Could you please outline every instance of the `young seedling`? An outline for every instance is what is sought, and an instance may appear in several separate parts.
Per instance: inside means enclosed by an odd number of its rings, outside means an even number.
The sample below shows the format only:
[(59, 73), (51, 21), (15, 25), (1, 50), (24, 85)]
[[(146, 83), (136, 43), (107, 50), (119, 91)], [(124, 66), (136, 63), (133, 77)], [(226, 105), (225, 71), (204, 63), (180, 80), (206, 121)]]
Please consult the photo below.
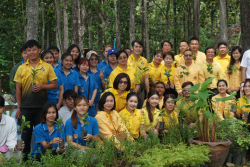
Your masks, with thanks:
[(180, 66), (183, 70), (180, 74), (180, 78), (183, 78), (184, 75), (188, 76), (189, 74), (189, 72), (184, 72), (185, 69), (186, 71), (186, 67), (181, 65)]
[(167, 84), (169, 85), (170, 88), (171, 81), (170, 83), (170, 78), (172, 75), (171, 74), (171, 70), (169, 70), (165, 69), (165, 71), (164, 75), (167, 76), (168, 80)]
[(243, 97), (244, 101), (245, 99), (246, 105), (242, 105), (241, 108), (248, 108), (249, 110), (249, 112), (244, 112), (244, 120), (247, 121), (248, 121), (248, 114), (250, 111), (250, 104), (248, 103), (250, 103), (248, 99), (249, 98)]
[(36, 75), (40, 69), (35, 69), (37, 70), (34, 69), (30, 69), (32, 70), (31, 75), (32, 75), (31, 86), (31, 90), (33, 93), (33, 88), (32, 87), (36, 84), (34, 82), (36, 78)]
[(165, 113), (165, 109), (164, 111), (163, 107), (160, 111), (159, 117), (161, 117), (162, 119), (161, 123), (160, 121), (159, 131), (164, 131), (165, 124), (164, 120), (163, 122), (163, 116), (167, 115)]
[(140, 69), (135, 71), (137, 72), (134, 73), (135, 79), (135, 84), (139, 84), (142, 78), (143, 74), (145, 74), (145, 71), (146, 73), (149, 69), (149, 67), (145, 67), (141, 68), (142, 67), (137, 67)]
[(62, 125), (62, 119), (57, 119), (57, 121), (53, 121), (59, 126), (55, 127), (60, 131), (61, 136), (60, 141), (61, 139), (61, 143), (59, 143), (59, 148), (64, 148), (64, 138), (62, 136), (62, 132), (64, 131), (64, 127)]
[(229, 73), (233, 72), (231, 71), (235, 72), (239, 70), (239, 68), (238, 68), (234, 65), (230, 65), (231, 69), (232, 70), (228, 70), (228, 74)]
[(196, 61), (197, 57), (197, 55), (195, 53), (193, 56), (193, 60)]
[[(30, 121), (26, 121), (28, 122), (24, 121), (26, 120), (24, 115), (22, 115), (22, 121), (20, 127), (21, 137), (24, 131), (25, 126), (26, 127), (30, 128)], [(22, 144), (23, 140), (22, 139), (18, 139), (17, 142), (17, 150), (20, 151), (22, 150)]]
[(210, 63), (208, 64), (207, 65), (207, 70), (211, 75), (213, 72), (213, 65), (214, 64)]
[(81, 114), (82, 118), (81, 116), (81, 120), (83, 121), (82, 127), (84, 127), (84, 128), (81, 132), (81, 137), (82, 139), (87, 136), (87, 129), (86, 131), (84, 126), (90, 124), (90, 122), (86, 120), (88, 117), (88, 113), (84, 113), (86, 114)]

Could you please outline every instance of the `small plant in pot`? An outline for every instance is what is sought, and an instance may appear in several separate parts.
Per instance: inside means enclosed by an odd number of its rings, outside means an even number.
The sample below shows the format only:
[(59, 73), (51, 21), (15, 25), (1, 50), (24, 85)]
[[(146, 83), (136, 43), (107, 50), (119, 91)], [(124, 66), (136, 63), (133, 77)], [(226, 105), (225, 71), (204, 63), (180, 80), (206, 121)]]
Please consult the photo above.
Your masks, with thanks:
[[(22, 119), (20, 127), (21, 137), (24, 131), (25, 126), (26, 127), (30, 128), (30, 121), (26, 121), (28, 122), (24, 121), (26, 120), (24, 115), (22, 115)], [(17, 142), (17, 151), (21, 151), (22, 149), (22, 144), (23, 140), (22, 139), (18, 139)]]
[(31, 86), (31, 91), (34, 92), (33, 90), (33, 86), (36, 84), (34, 82), (37, 74), (40, 69), (35, 69), (37, 70), (33, 69), (30, 69), (32, 70), (31, 75), (32, 75)]
[[(224, 161), (225, 161), (229, 151), (229, 147), (231, 143), (232, 142), (227, 139), (222, 139), (217, 137), (216, 132), (218, 119), (216, 114), (213, 114), (212, 109), (212, 105), (211, 101), (212, 101), (209, 97), (213, 92), (207, 89), (207, 85), (213, 81), (214, 77), (212, 77), (201, 84), (201, 83), (199, 83), (195, 85), (191, 88), (185, 89), (190, 91), (190, 98), (187, 99), (183, 97), (179, 97), (179, 98), (172, 100), (174, 101), (183, 100), (179, 107), (181, 108), (184, 105), (189, 101), (191, 101), (195, 102), (193, 107), (192, 107), (194, 115), (195, 115), (196, 119), (196, 126), (198, 133), (198, 137), (190, 138), (189, 141), (192, 144), (198, 144), (209, 145), (211, 150), (211, 163), (207, 164), (210, 166), (223, 166)], [(218, 99), (216, 99), (217, 102), (220, 101), (224, 102), (228, 100), (230, 100), (235, 96), (236, 92), (233, 92), (230, 96)], [(202, 118), (198, 119), (200, 114), (202, 114)], [(231, 104), (235, 106), (237, 105)]]
[(61, 136), (60, 141), (61, 139), (61, 143), (59, 143), (59, 148), (64, 148), (65, 144), (64, 145), (65, 142), (63, 136), (62, 138), (62, 133), (64, 130), (64, 128), (62, 124), (62, 119), (57, 119), (57, 121), (53, 121), (57, 124), (57, 127), (56, 127), (60, 132)]
[(167, 76), (168, 80), (167, 84), (169, 85), (169, 90), (170, 88), (171, 82), (170, 81), (170, 77), (173, 76), (169, 73), (171, 73), (171, 70), (169, 70), (165, 69), (165, 71), (164, 75)]
[(88, 113), (84, 113), (86, 114), (81, 114), (82, 118), (81, 116), (81, 119), (83, 122), (82, 126), (83, 128), (81, 132), (81, 139), (82, 139), (87, 136), (87, 130), (85, 130), (85, 125), (87, 125), (91, 123), (85, 119), (89, 118), (88, 117)]

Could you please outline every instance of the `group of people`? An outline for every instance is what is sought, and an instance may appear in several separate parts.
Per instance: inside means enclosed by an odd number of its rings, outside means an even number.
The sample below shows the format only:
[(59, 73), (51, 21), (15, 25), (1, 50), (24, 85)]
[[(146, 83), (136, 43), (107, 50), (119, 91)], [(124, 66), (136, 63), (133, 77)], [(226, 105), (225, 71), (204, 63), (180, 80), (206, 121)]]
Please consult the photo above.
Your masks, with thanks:
[[(212, 47), (205, 48), (205, 53), (199, 51), (199, 39), (194, 37), (187, 41), (180, 41), (180, 54), (175, 55), (171, 52), (172, 46), (171, 42), (166, 40), (161, 43), (161, 50), (155, 51), (151, 64), (141, 55), (144, 49), (142, 41), (134, 40), (131, 44), (131, 48), (118, 51), (110, 45), (105, 46), (103, 52), (104, 60), (99, 62), (101, 56), (91, 49), (87, 49), (83, 54), (79, 47), (74, 44), (69, 47), (66, 52), (59, 56), (60, 51), (55, 45), (41, 52), (41, 48), (38, 42), (34, 40), (27, 41), (22, 49), (22, 61), (13, 67), (10, 74), (10, 85), (13, 97), (12, 101), (17, 103), (16, 118), (20, 119), (23, 115), (30, 123), (30, 127), (25, 127), (22, 137), (24, 144), (23, 152), (26, 157), (31, 151), (31, 156), (37, 158), (48, 149), (55, 148), (64, 140), (67, 144), (75, 147), (79, 150), (84, 150), (92, 140), (97, 140), (101, 142), (105, 139), (114, 138), (115, 145), (119, 151), (123, 150), (120, 144), (121, 140), (135, 141), (140, 137), (146, 139), (150, 130), (156, 135), (166, 133), (172, 124), (178, 124), (178, 115), (185, 110), (185, 118), (190, 128), (194, 127), (197, 118), (189, 108), (194, 102), (189, 101), (184, 106), (180, 106), (182, 100), (176, 102), (172, 101), (180, 95), (187, 99), (191, 96), (188, 89), (198, 83), (202, 83), (210, 78), (215, 77), (207, 88), (214, 93), (211, 95), (213, 110), (220, 120), (230, 117), (242, 118), (244, 112), (249, 112), (248, 107), (241, 107), (247, 105), (250, 98), (250, 73), (250, 51), (246, 51), (243, 56), (242, 49), (238, 46), (233, 47), (229, 57), (227, 43), (221, 41), (218, 45), (219, 53), (216, 57), (216, 49)], [(0, 128), (1, 132), (0, 141), (0, 158), (2, 153), (8, 159), (7, 152), (14, 151), (17, 138), (16, 125), (10, 122), (13, 118), (3, 114), (4, 108), (4, 99), (0, 96)], [(216, 102), (215, 98), (227, 97), (233, 91), (237, 92), (235, 98), (225, 102)], [(32, 151), (30, 145), (33, 128), (35, 140)], [(238, 108), (236, 112), (230, 110), (232, 103), (237, 104)], [(63, 131), (61, 131), (56, 121), (61, 118)], [(165, 122), (164, 130), (159, 130), (160, 122)], [(64, 153), (65, 148), (61, 148), (54, 152)], [(87, 134), (83, 136), (81, 131), (86, 130)]]

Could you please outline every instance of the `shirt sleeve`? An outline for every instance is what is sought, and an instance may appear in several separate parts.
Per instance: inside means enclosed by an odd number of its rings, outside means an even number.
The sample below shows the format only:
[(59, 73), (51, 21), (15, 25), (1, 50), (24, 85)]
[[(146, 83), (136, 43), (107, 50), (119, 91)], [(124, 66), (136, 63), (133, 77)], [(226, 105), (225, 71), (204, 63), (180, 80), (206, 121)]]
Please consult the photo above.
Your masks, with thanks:
[(57, 76), (57, 80), (59, 80), (58, 84), (57, 82), (58, 86), (58, 87), (65, 84), (64, 83), (61, 73), (59, 73), (61, 72), (56, 69), (55, 70), (56, 76)]
[(79, 77), (75, 71), (74, 72), (75, 77), (76, 81), (75, 79), (75, 85), (73, 86), (81, 86), (80, 82)]
[(228, 72), (228, 67), (227, 67), (224, 74), (224, 78), (227, 82), (228, 84), (228, 88), (230, 88), (230, 74)]
[(241, 62), (241, 66), (247, 68), (248, 67), (248, 63), (247, 59), (249, 52), (250, 51), (246, 51), (243, 55), (242, 61)]
[(114, 71), (112, 72), (111, 73), (109, 77), (109, 87), (112, 88), (113, 87), (114, 77)]
[(174, 80), (175, 87), (177, 92), (180, 93), (181, 92), (180, 88), (181, 90), (181, 85), (179, 73), (179, 68), (177, 68), (175, 73)]
[(12, 151), (14, 151), (15, 146), (17, 143), (17, 132), (16, 121), (15, 123), (14, 118), (12, 122), (13, 123), (9, 122), (11, 126), (11, 128), (10, 132), (7, 136), (7, 138), (6, 143), (5, 143), (8, 148)]
[(50, 81), (56, 80), (57, 78), (57, 77), (54, 70), (52, 66), (49, 66), (48, 79)]
[(94, 78), (94, 76), (89, 76), (91, 77), (91, 81), (94, 82), (93, 86), (93, 90), (97, 89), (98, 87), (98, 85)]
[(37, 125), (34, 129), (34, 131), (35, 143), (39, 143), (45, 141), (46, 141), (45, 136), (44, 136), (41, 128), (43, 128), (39, 125), (41, 124)]
[(92, 133), (93, 131), (93, 135), (98, 135), (100, 133), (99, 130), (99, 126), (97, 121), (96, 118), (93, 117), (92, 121), (93, 120), (92, 122), (93, 124), (92, 128), (93, 126)]
[(66, 121), (65, 130), (65, 135), (69, 135), (73, 136), (73, 126), (71, 121), (69, 120)]
[(15, 82), (22, 83), (21, 72), (22, 72), (22, 68), (20, 65), (15, 75), (14, 80)]

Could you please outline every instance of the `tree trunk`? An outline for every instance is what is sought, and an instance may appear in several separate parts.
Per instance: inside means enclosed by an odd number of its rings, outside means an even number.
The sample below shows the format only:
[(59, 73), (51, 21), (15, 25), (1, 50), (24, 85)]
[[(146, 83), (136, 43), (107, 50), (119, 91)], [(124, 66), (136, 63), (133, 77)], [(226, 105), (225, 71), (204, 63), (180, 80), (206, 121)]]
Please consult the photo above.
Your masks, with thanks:
[(28, 0), (27, 9), (27, 40), (29, 40), (33, 39), (38, 41), (38, 30), (39, 14), (39, 0)]
[(80, 10), (81, 16), (80, 16), (79, 31), (79, 47), (81, 51), (82, 54), (84, 52), (83, 48), (85, 47), (83, 47), (84, 43), (83, 45), (85, 30), (86, 26), (85, 25), (86, 13), (85, 4), (85, 0), (81, 0)]
[[(101, 19), (102, 15), (101, 12), (98, 12), (98, 25), (99, 23), (98, 28), (98, 50), (100, 50), (99, 53), (99, 55), (102, 55), (102, 42), (103, 38), (102, 31), (102, 27), (100, 26), (102, 23), (102, 17)], [(98, 0), (99, 4), (100, 5), (102, 4), (102, 0)], [(102, 59), (102, 56), (100, 56), (100, 59)], [(100, 6), (99, 7), (100, 10)]]
[(23, 5), (23, 1), (21, 1), (22, 10), (23, 22), (23, 32), (24, 30), (23, 37), (23, 43), (27, 42), (26, 41), (27, 32), (25, 31), (27, 31), (26, 24), (24, 23), (26, 23), (25, 19), (25, 15)]
[(144, 0), (144, 5), (143, 3), (144, 7), (144, 18), (145, 32), (145, 43), (144, 50), (146, 50), (146, 55), (143, 56), (149, 61), (150, 56), (149, 51), (149, 42), (148, 29), (148, 25), (147, 10), (147, 0)]
[(121, 43), (120, 28), (120, 0), (118, 0), (118, 6), (116, 3), (117, 0), (114, 0), (115, 11), (116, 17), (115, 15), (116, 25), (116, 44), (117, 50), (120, 50), (121, 48)]
[(226, 10), (227, 12), (226, 0), (219, 0), (220, 12), (220, 29), (221, 37), (221, 41), (226, 42), (227, 42), (228, 37), (227, 36), (227, 19)]
[(130, 41), (130, 46), (132, 42), (135, 38), (135, 20), (134, 16), (135, 8), (135, 0), (130, 0), (130, 16), (129, 27)]
[(90, 7), (88, 11), (88, 25), (89, 39), (89, 48), (93, 48), (93, 42), (92, 27), (92, 13), (93, 7), (92, 6), (92, 2), (90, 2)]
[(211, 39), (213, 38), (213, 34), (214, 20), (214, 12), (215, 12), (214, 8), (214, 4), (212, 2), (211, 6), (212, 4), (211, 15)]
[(191, 25), (192, 25), (191, 20), (192, 12), (191, 11), (192, 7), (191, 9), (191, 4), (190, 0), (188, 0), (187, 8), (188, 14), (187, 20), (188, 18), (187, 22), (188, 32), (188, 38), (190, 38), (192, 33), (191, 30)]
[(44, 50), (45, 44), (45, 25), (44, 16), (44, 12), (45, 8), (44, 10), (44, 4), (43, 0), (41, 0), (42, 8), (42, 48), (41, 46), (42, 50)]
[(77, 44), (77, 46), (79, 41), (78, 34), (78, 23), (79, 9), (78, 11), (79, 7), (78, 8), (79, 4), (79, 0), (72, 0), (72, 24), (71, 28), (72, 26), (71, 31), (71, 44)]
[(168, 35), (169, 25), (169, 17), (168, 13), (170, 9), (170, 0), (168, 0), (166, 11), (166, 17), (165, 15), (166, 19), (166, 39), (168, 39)]
[[(108, 38), (105, 32), (106, 31), (108, 30), (108, 25), (109, 21), (108, 17), (105, 13), (105, 9), (104, 9), (101, 14), (102, 15), (101, 18), (102, 23), (103, 27), (102, 25), (102, 31), (104, 38), (104, 45), (107, 45), (108, 43)], [(106, 4), (105, 0), (102, 0), (102, 6), (106, 7), (105, 6), (105, 2)]]
[(49, 31), (47, 29), (47, 41), (46, 39), (47, 44), (47, 48), (49, 48)]
[(176, 0), (173, 0), (173, 12), (174, 18), (173, 16), (174, 20), (173, 18), (174, 24), (174, 30), (175, 28), (174, 33), (174, 53), (176, 56), (177, 52), (177, 47), (176, 49), (177, 44), (176, 46), (177, 40), (177, 35), (176, 30), (177, 32), (176, 18), (177, 20), (176, 15)]
[(142, 0), (141, 3), (141, 36), (142, 36), (141, 40), (144, 46), (143, 53), (144, 57), (146, 57), (146, 53), (145, 44), (146, 46), (145, 41), (145, 29), (144, 14), (145, 14), (144, 11), (144, 0)]
[(193, 11), (194, 9), (193, 21), (194, 33), (193, 35), (199, 39), (200, 39), (200, 19), (199, 21), (200, 13), (200, 0), (194, 0), (194, 6)]
[(0, 77), (0, 96), (2, 96), (2, 88), (1, 79), (1, 75)]
[(183, 18), (182, 19), (183, 25), (183, 29), (184, 39), (186, 39), (186, 34), (187, 36), (186, 31), (186, 24), (185, 23), (186, 19), (185, 14), (186, 14), (185, 7), (184, 4), (182, 8), (183, 14)]
[[(61, 45), (61, 11), (60, 2), (59, 0), (55, 0), (56, 12), (56, 39), (57, 47), (59, 48), (59, 52), (62, 50)], [(60, 53), (59, 54), (60, 56)]]
[(64, 51), (65, 53), (68, 47), (69, 42), (68, 29), (68, 17), (67, 10), (68, 4), (68, 0), (64, 0), (64, 4), (63, 15), (64, 19), (63, 17), (64, 25), (64, 33), (63, 35), (64, 39), (63, 44), (64, 42)]
[(249, 20), (250, 13), (249, 0), (240, 0), (240, 5), (241, 21), (241, 33), (242, 43), (242, 47), (243, 51), (245, 51), (249, 49), (250, 49), (250, 19)]

